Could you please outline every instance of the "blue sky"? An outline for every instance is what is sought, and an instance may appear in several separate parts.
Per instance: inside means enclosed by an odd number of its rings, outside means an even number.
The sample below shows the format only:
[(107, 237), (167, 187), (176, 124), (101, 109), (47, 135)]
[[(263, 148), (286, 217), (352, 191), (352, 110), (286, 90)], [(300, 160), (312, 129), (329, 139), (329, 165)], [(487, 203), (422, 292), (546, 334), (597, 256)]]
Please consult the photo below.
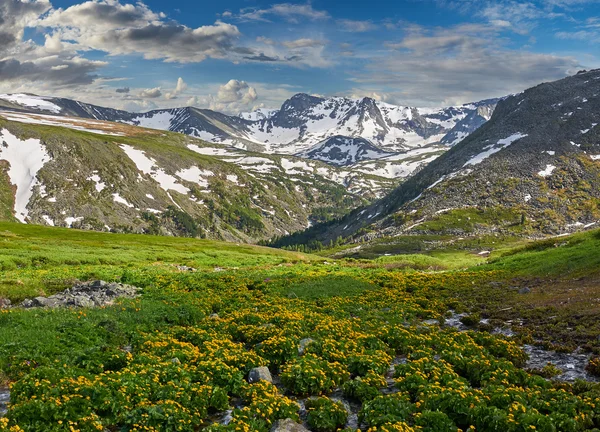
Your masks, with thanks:
[(88, 102), (133, 110), (190, 105), (232, 113), (261, 107), (275, 108), (297, 91), (327, 96), (372, 97), (398, 105), (435, 106), (458, 104), (517, 92), (543, 81), (558, 79), (583, 68), (600, 67), (600, 2), (596, 0), (494, 0), (327, 1), (291, 2), (240, 0), (207, 1), (155, 0), (134, 3), (123, 0), (31, 0), (0, 0), (0, 18), (4, 18), (0, 39), (9, 41), (0, 48), (0, 92), (22, 91), (76, 98)]

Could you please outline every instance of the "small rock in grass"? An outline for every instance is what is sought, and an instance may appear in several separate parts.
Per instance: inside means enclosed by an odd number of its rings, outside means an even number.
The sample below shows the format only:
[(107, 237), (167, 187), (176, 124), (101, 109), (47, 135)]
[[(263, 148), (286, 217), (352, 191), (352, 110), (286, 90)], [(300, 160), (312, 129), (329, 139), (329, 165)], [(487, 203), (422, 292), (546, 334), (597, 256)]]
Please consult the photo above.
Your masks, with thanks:
[(522, 287), (524, 288), (520, 288), (518, 292), (520, 294), (527, 294), (531, 293), (531, 289), (527, 287)]
[(218, 319), (219, 317), (220, 316), (216, 313), (212, 313), (209, 317), (211, 319)]
[(300, 340), (298, 348), (298, 353), (301, 357), (302, 356), (305, 354), (306, 350), (307, 347), (316, 341), (311, 338), (306, 338), (301, 340)]
[(177, 364), (181, 364), (181, 360), (180, 362), (179, 358), (175, 357), (176, 358), (172, 358), (171, 361), (172, 363)]
[(5, 308), (9, 308), (11, 305), (11, 301), (8, 299), (4, 298), (0, 298), (0, 309)]
[(253, 383), (257, 382), (261, 380), (266, 381), (272, 384), (273, 380), (270, 372), (267, 367), (262, 366), (262, 367), (253, 368), (249, 373), (248, 380), (249, 383)]
[(279, 420), (275, 423), (271, 429), (271, 432), (306, 432), (310, 431), (303, 426), (288, 418), (289, 419)]

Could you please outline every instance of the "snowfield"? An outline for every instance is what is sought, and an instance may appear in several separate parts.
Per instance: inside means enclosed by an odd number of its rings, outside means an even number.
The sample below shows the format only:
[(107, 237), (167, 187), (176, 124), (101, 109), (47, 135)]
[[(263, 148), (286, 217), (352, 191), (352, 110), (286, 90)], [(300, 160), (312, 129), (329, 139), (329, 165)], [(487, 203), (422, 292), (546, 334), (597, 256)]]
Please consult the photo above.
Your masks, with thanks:
[[(57, 116), (41, 114), (20, 113), (9, 111), (0, 111), (0, 115), (8, 120), (22, 123), (55, 126), (65, 127), (71, 129), (98, 134), (102, 135), (123, 136), (125, 135), (119, 132), (107, 130), (110, 123), (103, 123), (96, 121), (84, 119)], [(104, 127), (104, 129), (97, 129), (98, 126)]]
[(501, 139), (495, 144), (484, 147), (484, 151), (474, 156), (463, 165), (463, 167), (470, 165), (476, 165), (482, 162), (489, 157), (494, 154), (507, 147), (516, 141), (523, 138), (529, 136), (526, 134), (516, 133), (506, 138)]
[(146, 156), (144, 152), (128, 145), (122, 144), (121, 147), (126, 154), (135, 164), (138, 170), (145, 174), (150, 175), (160, 186), (165, 191), (173, 190), (185, 194), (189, 192), (188, 188), (178, 182), (180, 180), (167, 173), (162, 169), (157, 166), (154, 160)]
[(63, 110), (59, 107), (45, 98), (39, 96), (24, 94), (0, 94), (0, 99), (3, 99), (12, 103), (20, 105), (24, 107), (37, 109), (47, 111), (54, 113), (59, 113)]
[(0, 130), (0, 159), (8, 161), (10, 167), (8, 171), (8, 175), (12, 184), (16, 186), (15, 209), (15, 216), (20, 222), (27, 223), (28, 211), (27, 207), (32, 196), (34, 187), (39, 184), (37, 175), (40, 170), (51, 159), (42, 143), (37, 139), (32, 139), (22, 140), (13, 135), (6, 129)]

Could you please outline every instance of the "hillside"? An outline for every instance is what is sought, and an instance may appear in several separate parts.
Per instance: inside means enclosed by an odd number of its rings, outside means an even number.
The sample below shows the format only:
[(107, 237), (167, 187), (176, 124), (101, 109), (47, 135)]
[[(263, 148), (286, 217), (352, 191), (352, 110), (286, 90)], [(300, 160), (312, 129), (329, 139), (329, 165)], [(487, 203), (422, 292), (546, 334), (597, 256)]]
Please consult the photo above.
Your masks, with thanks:
[(401, 235), (448, 234), (456, 236), (491, 234), (495, 235), (510, 234), (521, 236), (555, 235), (593, 226), (600, 220), (600, 130), (600, 70), (591, 70), (551, 83), (545, 83), (500, 101), (491, 119), (468, 137), (428, 165), (384, 198), (362, 209), (357, 209), (338, 222), (314, 228), (286, 242), (292, 243), (298, 239), (317, 238), (326, 242), (339, 237), (352, 237), (357, 242), (391, 239)]
[(118, 232), (142, 232), (154, 234), (194, 236), (252, 242), (300, 229), (342, 214), (374, 197), (373, 193), (391, 187), (390, 181), (384, 178), (346, 171), (318, 162), (304, 160), (291, 156), (262, 155), (205, 142), (184, 135), (95, 120), (4, 112), (3, 116), (15, 121), (0, 119), (0, 218), (38, 224)]

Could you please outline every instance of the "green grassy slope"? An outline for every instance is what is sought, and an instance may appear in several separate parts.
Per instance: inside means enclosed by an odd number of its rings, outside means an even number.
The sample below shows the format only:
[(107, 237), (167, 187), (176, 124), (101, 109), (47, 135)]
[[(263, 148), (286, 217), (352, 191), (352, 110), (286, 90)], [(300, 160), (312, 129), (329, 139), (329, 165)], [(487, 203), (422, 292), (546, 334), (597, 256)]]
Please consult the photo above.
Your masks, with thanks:
[(110, 280), (118, 280), (126, 269), (144, 267), (165, 271), (174, 271), (176, 266), (184, 265), (203, 271), (212, 271), (216, 268), (243, 268), (321, 259), (309, 255), (256, 246), (207, 240), (128, 234), (113, 234), (12, 223), (0, 222), (0, 297), (7, 297), (16, 300), (43, 294), (49, 294), (66, 288), (76, 279), (103, 278)]

